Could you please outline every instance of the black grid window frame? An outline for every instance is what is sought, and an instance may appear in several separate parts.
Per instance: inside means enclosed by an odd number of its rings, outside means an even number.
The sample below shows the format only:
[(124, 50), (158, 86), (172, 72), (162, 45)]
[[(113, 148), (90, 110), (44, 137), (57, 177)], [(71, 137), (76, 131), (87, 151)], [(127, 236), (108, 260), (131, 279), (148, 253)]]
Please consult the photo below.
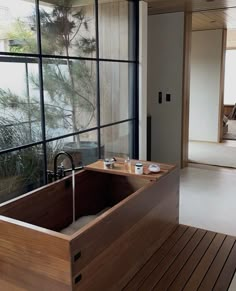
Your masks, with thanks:
[[(138, 86), (139, 82), (138, 78), (139, 74), (139, 1), (134, 0), (128, 2), (131, 2), (133, 6), (132, 13), (132, 21), (128, 24), (132, 26), (132, 32), (129, 30), (129, 42), (133, 42), (134, 50), (134, 60), (115, 59), (99, 58), (99, 0), (94, 0), (95, 14), (95, 25), (96, 47), (96, 57), (92, 58), (69, 56), (70, 57), (55, 55), (42, 54), (40, 22), (40, 7), (39, 0), (35, 0), (37, 29), (37, 36), (38, 52), (34, 54), (32, 53), (28, 53), (0, 52), (0, 62), (21, 62), (26, 59), (29, 60), (32, 58), (38, 62), (39, 72), (40, 94), (41, 123), (42, 135), (42, 140), (11, 148), (0, 150), (0, 155), (29, 148), (38, 145), (42, 145), (43, 149), (44, 177), (44, 183), (47, 184), (47, 144), (50, 142), (82, 134), (93, 131), (97, 131), (98, 135), (98, 150), (99, 148), (98, 158), (101, 158), (101, 129), (121, 124), (128, 123), (132, 124), (131, 135), (132, 135), (130, 149), (132, 153), (132, 158), (138, 159), (138, 121), (139, 109), (138, 98), (139, 100), (138, 91), (139, 93)], [(43, 71), (43, 59), (47, 59), (45, 58), (57, 59), (96, 61), (96, 81), (97, 89), (96, 93), (97, 97), (97, 126), (92, 128), (58, 136), (53, 138), (47, 138), (46, 133), (46, 125), (44, 105), (44, 94)], [(132, 64), (134, 68), (133, 71), (133, 81), (129, 89), (132, 95), (132, 114), (131, 118), (101, 125), (100, 106), (100, 63), (102, 62)]]

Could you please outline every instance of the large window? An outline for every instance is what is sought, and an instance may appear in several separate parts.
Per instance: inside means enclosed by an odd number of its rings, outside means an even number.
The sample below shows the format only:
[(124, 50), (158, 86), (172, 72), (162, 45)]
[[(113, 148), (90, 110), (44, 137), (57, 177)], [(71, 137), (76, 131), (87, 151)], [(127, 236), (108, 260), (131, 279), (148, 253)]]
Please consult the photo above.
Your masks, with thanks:
[[(137, 157), (137, 149), (135, 141), (137, 137), (137, 71), (138, 65), (137, 52), (138, 2), (122, 0), (103, 1), (57, 0), (34, 1), (26, 0), (0, 0), (0, 171), (0, 203), (47, 183), (47, 171), (52, 170), (54, 157), (61, 150), (68, 151), (73, 157), (77, 167), (81, 162), (85, 165), (103, 157), (122, 156)], [(69, 166), (68, 161), (61, 159), (64, 166)]]

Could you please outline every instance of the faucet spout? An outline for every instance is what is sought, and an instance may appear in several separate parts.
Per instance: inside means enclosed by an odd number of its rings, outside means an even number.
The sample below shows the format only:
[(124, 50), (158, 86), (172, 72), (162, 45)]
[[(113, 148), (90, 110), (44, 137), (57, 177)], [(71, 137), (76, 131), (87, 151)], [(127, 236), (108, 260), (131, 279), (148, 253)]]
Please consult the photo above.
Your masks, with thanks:
[(72, 170), (75, 170), (75, 167), (74, 162), (72, 157), (69, 153), (64, 151), (60, 151), (59, 154), (58, 152), (54, 159), (54, 180), (57, 180), (57, 160), (59, 156), (64, 155), (70, 159), (71, 165)]

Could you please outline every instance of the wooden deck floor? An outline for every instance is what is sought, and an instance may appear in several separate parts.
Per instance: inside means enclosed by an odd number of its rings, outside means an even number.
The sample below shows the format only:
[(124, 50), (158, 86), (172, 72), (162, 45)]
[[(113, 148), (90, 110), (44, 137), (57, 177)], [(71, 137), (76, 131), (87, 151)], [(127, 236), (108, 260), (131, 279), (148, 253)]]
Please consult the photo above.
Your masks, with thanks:
[(158, 290), (162, 291), (167, 290), (177, 291), (182, 290), (192, 291), (197, 290), (204, 291), (217, 290), (224, 291), (228, 290), (236, 269), (236, 246), (235, 242), (236, 238), (225, 235), (191, 227), (180, 225), (169, 237), (132, 279), (123, 290), (130, 290), (134, 291), (139, 290), (147, 291), (152, 290)]

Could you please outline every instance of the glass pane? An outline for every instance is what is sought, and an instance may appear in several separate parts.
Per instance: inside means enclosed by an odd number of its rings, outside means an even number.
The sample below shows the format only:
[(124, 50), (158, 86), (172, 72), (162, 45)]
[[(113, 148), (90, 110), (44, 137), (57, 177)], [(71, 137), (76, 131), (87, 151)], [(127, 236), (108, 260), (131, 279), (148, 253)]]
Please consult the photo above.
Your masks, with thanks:
[(104, 153), (102, 157), (105, 158), (110, 158), (115, 156), (118, 157), (132, 157), (132, 122), (126, 122), (128, 123), (124, 123), (104, 128), (101, 130), (101, 134), (102, 144), (104, 148)]
[(96, 94), (96, 62), (88, 61), (81, 61), (44, 59), (43, 63), (44, 85), (45, 109), (47, 138), (50, 138), (90, 128), (95, 127), (97, 123)]
[(0, 157), (0, 203), (8, 200), (30, 191), (34, 189), (43, 185), (43, 155), (42, 146), (36, 146), (22, 150), (12, 152), (5, 154), (1, 154)]
[(132, 110), (133, 88), (133, 71), (134, 65), (125, 63), (100, 62), (100, 82), (101, 114), (101, 123), (102, 125), (111, 123), (127, 119), (132, 117)]
[[(47, 143), (48, 170), (54, 171), (54, 159), (57, 153), (61, 151), (64, 151), (68, 153), (72, 156), (74, 163), (76, 167), (89, 164), (95, 162), (98, 158), (97, 130), (70, 137), (50, 142)], [(69, 160), (66, 156), (62, 155), (58, 157), (57, 164), (59, 167), (63, 162), (63, 165), (66, 169), (71, 168), (71, 164)]]
[(40, 8), (41, 31), (42, 39), (42, 53), (45, 54), (67, 56), (78, 56), (95, 57), (96, 55), (95, 21), (95, 10), (93, 1), (84, 1), (82, 6), (79, 0), (74, 1), (70, 0), (58, 0), (54, 1), (49, 1), (54, 4), (48, 4), (41, 3)]
[(4, 0), (0, 0), (0, 51), (4, 52), (25, 53), (37, 53), (36, 22), (35, 1), (25, 0), (12, 0), (8, 1)]
[(0, 68), (3, 73), (4, 71), (4, 78), (0, 78), (0, 150), (11, 148), (38, 141), (42, 139), (41, 130), (40, 100), (39, 93), (38, 68), (37, 60), (32, 58), (18, 58), (0, 57)]
[(116, 0), (110, 1), (101, 1), (99, 5), (99, 48), (100, 58), (118, 59), (129, 60), (134, 60), (134, 40), (135, 36), (134, 31), (134, 17), (133, 13), (134, 7), (134, 1)]

